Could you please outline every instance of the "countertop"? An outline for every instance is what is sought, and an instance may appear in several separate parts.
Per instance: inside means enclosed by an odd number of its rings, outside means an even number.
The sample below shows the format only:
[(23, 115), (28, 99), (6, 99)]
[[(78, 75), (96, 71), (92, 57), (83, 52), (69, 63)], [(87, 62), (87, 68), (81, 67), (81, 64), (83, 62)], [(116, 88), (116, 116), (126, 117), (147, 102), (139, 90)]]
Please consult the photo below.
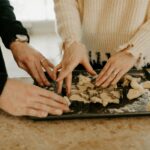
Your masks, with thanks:
[(143, 117), (117, 118), (107, 119), (109, 118), (97, 119), (72, 120), (47, 121), (34, 121), (28, 118), (24, 117), (14, 117), (9, 115), (2, 111), (0, 111), (0, 150), (150, 150), (150, 117)]

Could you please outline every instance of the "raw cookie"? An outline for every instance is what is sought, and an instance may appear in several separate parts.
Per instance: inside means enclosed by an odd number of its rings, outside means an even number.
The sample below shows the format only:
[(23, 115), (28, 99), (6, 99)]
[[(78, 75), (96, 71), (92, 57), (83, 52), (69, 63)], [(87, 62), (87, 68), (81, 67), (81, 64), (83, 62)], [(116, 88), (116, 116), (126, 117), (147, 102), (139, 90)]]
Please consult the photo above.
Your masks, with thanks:
[(80, 101), (85, 103), (89, 103), (89, 101), (87, 101), (84, 97), (83, 99), (80, 95), (74, 94), (76, 95), (72, 95), (68, 98), (72, 101)]
[(137, 98), (144, 94), (145, 90), (143, 89), (130, 89), (127, 95), (127, 98), (130, 100)]
[(97, 90), (89, 89), (88, 88), (87, 94), (91, 97), (95, 96), (99, 93), (98, 92)]
[(96, 96), (92, 97), (91, 97), (90, 101), (94, 103), (102, 103), (102, 99)]
[(88, 101), (89, 97), (89, 95), (84, 93), (79, 93), (80, 96)]
[(115, 96), (113, 97), (120, 99), (121, 95), (119, 91), (112, 91), (109, 93), (113, 95), (111, 96)]
[(119, 103), (119, 99), (117, 98), (112, 98), (111, 95), (110, 97), (108, 93), (104, 92), (100, 94), (101, 100), (102, 98), (102, 103), (104, 107), (106, 106), (110, 103), (117, 103), (118, 104)]
[(142, 83), (143, 88), (146, 89), (150, 89), (150, 81), (146, 81)]
[(80, 74), (78, 77), (79, 79), (78, 85), (82, 85), (86, 83), (90, 83), (91, 81), (92, 80), (88, 77), (84, 76)]
[(68, 97), (66, 96), (64, 96), (64, 98), (68, 105), (69, 107), (71, 104), (71, 103)]
[(130, 84), (133, 89), (140, 89), (138, 90), (143, 89), (142, 85), (141, 85), (137, 82), (136, 78), (133, 78)]

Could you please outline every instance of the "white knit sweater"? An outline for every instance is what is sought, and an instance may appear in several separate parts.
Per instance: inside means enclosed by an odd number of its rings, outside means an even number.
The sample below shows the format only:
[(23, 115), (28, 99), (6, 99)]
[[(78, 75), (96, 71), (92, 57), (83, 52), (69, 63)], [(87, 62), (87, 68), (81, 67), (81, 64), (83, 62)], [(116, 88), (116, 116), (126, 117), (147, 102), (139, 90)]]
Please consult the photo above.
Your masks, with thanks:
[(137, 57), (140, 56), (140, 60), (138, 66), (142, 66), (146, 63), (150, 63), (150, 0), (54, 0), (58, 31), (64, 43), (66, 41), (72, 42), (75, 41), (79, 41), (85, 44), (88, 50), (93, 51), (93, 58), (95, 58), (95, 51), (101, 51), (102, 59), (106, 60), (105, 53), (109, 53), (113, 54), (117, 51), (123, 49), (130, 44), (134, 44), (132, 48), (130, 48), (130, 52)]

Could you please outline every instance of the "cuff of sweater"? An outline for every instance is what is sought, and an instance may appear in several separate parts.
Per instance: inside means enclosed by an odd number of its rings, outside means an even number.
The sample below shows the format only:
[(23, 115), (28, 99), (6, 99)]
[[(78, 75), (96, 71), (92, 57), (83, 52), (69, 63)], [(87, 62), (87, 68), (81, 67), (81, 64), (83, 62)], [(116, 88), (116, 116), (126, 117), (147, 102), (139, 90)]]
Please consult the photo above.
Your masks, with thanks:
[[(1, 37), (4, 44), (6, 48), (10, 49), (10, 46), (11, 42), (15, 40), (16, 39), (16, 35), (18, 34), (25, 35), (28, 37), (28, 41), (29, 43), (30, 39), (26, 29), (25, 29), (19, 21), (17, 21), (11, 22), (10, 20), (10, 25), (8, 26), (5, 25), (6, 22), (4, 22), (3, 26), (2, 30), (3, 28), (2, 34), (1, 32)], [(4, 27), (5, 26), (7, 27)]]
[(144, 65), (145, 67), (146, 62), (145, 64), (145, 60), (143, 54), (139, 51), (137, 50), (139, 49), (137, 45), (135, 45), (132, 43), (126, 43), (126, 44), (119, 46), (120, 47), (116, 50), (117, 52), (126, 50), (128, 53), (135, 57), (137, 61), (135, 65), (136, 68), (139, 69), (141, 69)]
[(65, 40), (61, 42), (60, 47), (61, 50), (65, 50), (67, 47), (67, 49), (74, 43), (81, 44), (80, 40), (72, 39), (68, 40)]

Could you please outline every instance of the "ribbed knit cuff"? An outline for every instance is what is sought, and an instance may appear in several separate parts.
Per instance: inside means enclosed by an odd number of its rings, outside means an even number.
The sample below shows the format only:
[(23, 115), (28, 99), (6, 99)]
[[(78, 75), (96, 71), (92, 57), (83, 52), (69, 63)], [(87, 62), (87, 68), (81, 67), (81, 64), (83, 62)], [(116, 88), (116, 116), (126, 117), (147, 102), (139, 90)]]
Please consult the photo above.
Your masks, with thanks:
[(68, 40), (61, 42), (60, 47), (61, 50), (65, 50), (65, 48), (69, 48), (73, 43), (81, 44), (82, 43), (78, 40), (76, 40), (70, 39), (72, 40)]
[(117, 52), (126, 50), (126, 51), (136, 58), (137, 62), (136, 61), (135, 67), (138, 69), (140, 69), (145, 65), (147, 64), (144, 62), (144, 58), (142, 53), (141, 52), (136, 49), (138, 49), (137, 45), (135, 45), (132, 43), (126, 43), (126, 44), (119, 46), (120, 47), (116, 50)]

